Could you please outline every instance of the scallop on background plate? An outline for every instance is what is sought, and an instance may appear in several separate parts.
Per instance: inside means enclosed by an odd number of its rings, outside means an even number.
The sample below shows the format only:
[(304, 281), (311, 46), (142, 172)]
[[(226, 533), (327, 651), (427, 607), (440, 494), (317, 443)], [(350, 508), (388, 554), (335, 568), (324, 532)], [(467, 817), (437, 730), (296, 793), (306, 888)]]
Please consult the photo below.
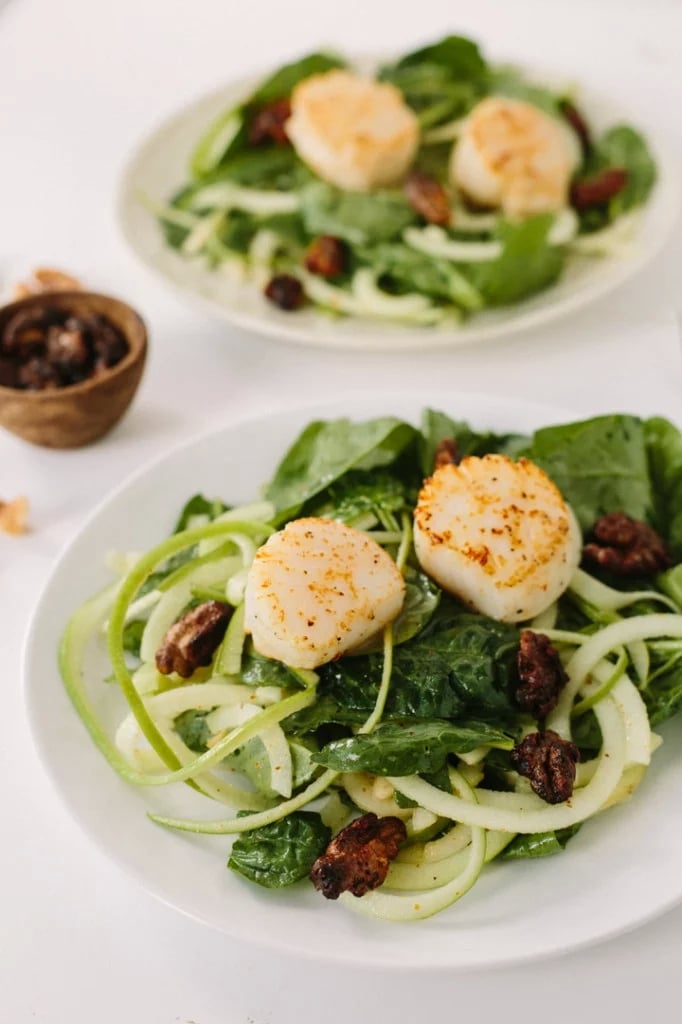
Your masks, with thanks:
[[(70, 813), (101, 850), (150, 893), (194, 919), (246, 941), (328, 961), (380, 967), (448, 968), (506, 964), (563, 952), (633, 928), (682, 900), (682, 818), (678, 812), (682, 787), (682, 719), (663, 728), (665, 741), (633, 799), (586, 823), (563, 854), (542, 860), (492, 863), (463, 900), (431, 919), (405, 924), (369, 920), (320, 895), (305, 882), (279, 892), (260, 888), (226, 868), (231, 838), (171, 832), (150, 822), (146, 813), (223, 819), (230, 811), (181, 784), (170, 787), (135, 787), (123, 781), (97, 750), (68, 699), (56, 667), (56, 650), (68, 616), (81, 602), (111, 581), (103, 561), (110, 551), (144, 550), (166, 537), (188, 495), (198, 492), (239, 504), (255, 497), (294, 437), (311, 419), (344, 416), (359, 419), (394, 413), (416, 423), (424, 405), (442, 409), (481, 428), (521, 432), (573, 418), (550, 408), (454, 392), (351, 398), (318, 407), (304, 407), (228, 426), (177, 448), (128, 479), (101, 503), (53, 568), (27, 635), (24, 663), (26, 702), (34, 739), (45, 768)], [(111, 733), (124, 716), (123, 699), (115, 686), (98, 683), (111, 673), (103, 653), (89, 664), (90, 698)]]
[[(674, 159), (666, 154), (665, 146), (641, 125), (658, 166), (658, 181), (635, 229), (632, 246), (622, 256), (575, 259), (554, 286), (518, 304), (478, 314), (457, 328), (415, 327), (356, 317), (335, 318), (311, 307), (292, 314), (280, 311), (267, 301), (254, 283), (236, 282), (220, 271), (209, 270), (200, 258), (186, 259), (165, 244), (158, 222), (140, 198), (145, 196), (164, 204), (187, 181), (190, 155), (200, 137), (217, 116), (247, 97), (260, 79), (249, 77), (196, 100), (165, 122), (140, 144), (123, 173), (116, 210), (123, 235), (134, 254), (183, 299), (238, 327), (272, 337), (309, 346), (384, 351), (444, 347), (496, 338), (546, 323), (577, 310), (621, 285), (654, 257), (664, 243), (675, 223), (679, 204), (678, 176)], [(605, 98), (581, 89), (577, 99), (597, 131), (621, 122), (629, 123), (628, 113)], [(539, 83), (556, 81), (556, 74), (532, 75)]]

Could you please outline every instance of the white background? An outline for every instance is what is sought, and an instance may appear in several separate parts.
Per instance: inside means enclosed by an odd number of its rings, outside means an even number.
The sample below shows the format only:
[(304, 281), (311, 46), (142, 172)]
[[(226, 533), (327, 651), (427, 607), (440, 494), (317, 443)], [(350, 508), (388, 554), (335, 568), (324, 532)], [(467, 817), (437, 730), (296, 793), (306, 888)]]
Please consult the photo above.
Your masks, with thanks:
[(682, 307), (682, 229), (652, 265), (625, 289), (556, 327), (473, 349), (395, 356), (312, 352), (241, 334), (185, 308), (134, 262), (118, 237), (112, 211), (117, 179), (131, 148), (168, 113), (217, 84), (325, 44), (366, 51), (403, 49), (453, 30), (476, 35), (493, 58), (529, 59), (616, 96), (636, 122), (664, 133), (682, 161), (682, 5), (676, 0), (553, 0), (370, 2), (186, 0), (11, 0), (0, 12), (0, 291), (38, 264), (53, 263), (81, 276), (89, 286), (124, 296), (143, 313), (151, 332), (150, 362), (135, 405), (121, 426), (100, 444), (79, 452), (48, 452), (0, 435), (0, 500), (24, 492), (31, 501), (31, 533), (19, 539), (0, 536), (0, 686), (3, 691), (0, 745), (0, 1020), (9, 1024), (270, 1024), (464, 1018), (516, 1023), (550, 1015), (555, 1022), (613, 1020), (627, 1024), (667, 1012), (676, 1019), (682, 908), (619, 938), (539, 964), (474, 973), (396, 974), (368, 969), (356, 971), (264, 952), (204, 929), (142, 893), (84, 838), (66, 814), (34, 754), (23, 708), (20, 661), (21, 640), (42, 581), (60, 550), (102, 495), (125, 475), (182, 438), (238, 416), (345, 391), (440, 387), (513, 394), (584, 412), (615, 408), (680, 417), (682, 373), (675, 318)]

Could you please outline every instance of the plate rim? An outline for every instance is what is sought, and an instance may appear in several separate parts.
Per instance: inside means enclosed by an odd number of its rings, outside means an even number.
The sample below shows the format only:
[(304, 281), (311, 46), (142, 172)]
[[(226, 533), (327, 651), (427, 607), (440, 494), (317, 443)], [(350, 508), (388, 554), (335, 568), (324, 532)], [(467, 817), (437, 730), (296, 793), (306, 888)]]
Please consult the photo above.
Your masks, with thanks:
[[(645, 223), (638, 225), (634, 249), (625, 257), (598, 258), (595, 265), (612, 271), (593, 280), (587, 273), (578, 290), (552, 300), (553, 288), (561, 286), (562, 278), (548, 289), (508, 306), (485, 309), (480, 316), (493, 315), (494, 321), (487, 323), (476, 317), (458, 329), (422, 327), (356, 317), (337, 320), (314, 308), (304, 312), (310, 318), (304, 322), (268, 306), (256, 313), (203, 294), (189, 279), (172, 276), (140, 241), (130, 221), (137, 209), (135, 177), (169, 132), (200, 112), (207, 104), (235, 102), (267, 73), (267, 69), (228, 80), (185, 101), (140, 136), (123, 163), (115, 187), (114, 212), (117, 229), (136, 262), (187, 305), (235, 328), (293, 345), (339, 351), (382, 351), (445, 350), (494, 341), (567, 318), (625, 285), (648, 265), (670, 241), (682, 210), (682, 186), (680, 161), (657, 128), (641, 129), (656, 160), (658, 175), (653, 194), (640, 210)], [(588, 81), (580, 81), (577, 88), (593, 102), (609, 109), (609, 123), (630, 122), (610, 93), (593, 89)], [(512, 62), (534, 80), (549, 82), (561, 78), (555, 70), (543, 69), (541, 65)], [(354, 67), (377, 63), (385, 57), (359, 52), (348, 55)], [(245, 282), (242, 286), (251, 297), (257, 283)], [(646, 221), (658, 221), (658, 230), (646, 232)], [(341, 334), (334, 329), (337, 324), (349, 325)], [(161, 248), (163, 257), (171, 252), (165, 247)]]
[[(263, 928), (228, 927), (168, 895), (164, 888), (152, 883), (141, 865), (135, 866), (105, 843), (95, 824), (84, 815), (71, 794), (64, 791), (54, 774), (35, 708), (37, 697), (35, 682), (31, 682), (31, 668), (43, 619), (50, 618), (47, 610), (52, 590), (76, 549), (114, 500), (123, 497), (152, 471), (171, 463), (182, 453), (201, 445), (208, 437), (217, 439), (235, 432), (250, 423), (273, 423), (291, 417), (329, 413), (342, 415), (341, 408), (353, 415), (353, 406), (378, 406), (376, 415), (390, 414), (380, 411), (408, 398), (415, 409), (429, 403), (437, 407), (445, 398), (454, 403), (462, 397), (472, 405), (480, 400), (511, 413), (523, 407), (534, 418), (536, 414), (545, 417), (552, 408), (556, 423), (573, 414), (546, 404), (478, 393), (435, 390), (426, 394), (420, 389), (416, 391), (388, 391), (378, 396), (357, 392), (339, 396), (330, 403), (294, 403), (273, 413), (234, 417), (172, 445), (129, 474), (96, 503), (75, 533), (62, 547), (51, 568), (30, 619), (22, 647), (22, 686), (25, 709), (34, 748), (53, 789), (68, 814), (91, 843), (114, 865), (150, 895), (183, 915), (223, 933), (275, 951), (283, 952), (282, 938), (262, 932)], [(519, 949), (487, 957), (459, 955), (457, 960), (444, 958), (433, 962), (395, 958), (387, 944), (372, 945), (372, 959), (367, 963), (367, 949), (354, 955), (352, 951), (326, 953), (309, 942), (298, 940), (291, 943), (286, 951), (313, 961), (367, 967), (421, 970), (488, 969), (543, 960), (597, 944), (640, 927), (671, 909), (682, 900), (682, 886), (680, 891), (634, 917), (571, 939), (567, 944), (556, 941), (547, 948)], [(411, 410), (405, 418), (414, 422)], [(487, 414), (483, 406), (482, 427)], [(79, 718), (71, 708), (74, 721)]]

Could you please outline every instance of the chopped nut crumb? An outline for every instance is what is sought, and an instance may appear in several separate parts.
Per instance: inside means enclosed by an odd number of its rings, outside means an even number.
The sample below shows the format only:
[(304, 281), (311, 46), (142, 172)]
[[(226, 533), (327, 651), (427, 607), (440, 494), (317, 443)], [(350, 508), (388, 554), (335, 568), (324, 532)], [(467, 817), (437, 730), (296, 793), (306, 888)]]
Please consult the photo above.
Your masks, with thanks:
[(27, 524), (29, 509), (29, 504), (26, 497), (20, 496), (8, 502), (0, 501), (0, 530), (6, 533), (14, 535), (20, 535), (27, 532)]

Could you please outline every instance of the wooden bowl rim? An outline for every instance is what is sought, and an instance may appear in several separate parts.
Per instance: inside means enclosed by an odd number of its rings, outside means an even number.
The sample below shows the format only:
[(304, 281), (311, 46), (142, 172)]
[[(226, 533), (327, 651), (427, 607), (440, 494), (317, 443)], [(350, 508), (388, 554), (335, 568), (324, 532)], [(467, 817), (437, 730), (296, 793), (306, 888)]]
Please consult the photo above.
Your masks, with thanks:
[(112, 381), (145, 357), (148, 343), (148, 334), (145, 322), (140, 314), (125, 301), (101, 292), (76, 290), (68, 291), (43, 292), (20, 299), (0, 307), (0, 314), (4, 319), (7, 314), (11, 315), (24, 308), (44, 306), (55, 300), (57, 304), (77, 304), (79, 300), (91, 298), (119, 308), (131, 316), (134, 324), (134, 330), (124, 332), (128, 347), (128, 352), (120, 361), (97, 377), (91, 377), (81, 382), (60, 387), (41, 390), (31, 390), (0, 385), (0, 396), (12, 396), (14, 399), (37, 404), (48, 399), (53, 402), (62, 397), (66, 400), (71, 397), (84, 394)]

